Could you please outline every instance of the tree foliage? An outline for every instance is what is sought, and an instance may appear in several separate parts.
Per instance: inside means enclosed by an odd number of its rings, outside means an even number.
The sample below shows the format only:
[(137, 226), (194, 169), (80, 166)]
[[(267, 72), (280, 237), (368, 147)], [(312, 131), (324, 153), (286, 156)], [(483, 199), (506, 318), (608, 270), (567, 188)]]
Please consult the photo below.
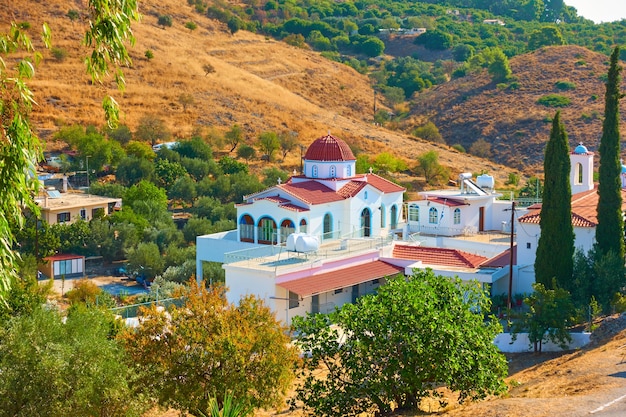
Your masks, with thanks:
[(624, 258), (624, 230), (622, 210), (621, 184), (620, 180), (621, 166), (620, 159), (619, 101), (623, 96), (620, 90), (620, 84), (619, 47), (615, 47), (611, 56), (605, 95), (605, 111), (599, 151), (600, 155), (598, 192), (599, 198), (597, 209), (598, 221), (595, 237), (600, 257), (612, 251), (620, 258)]
[(438, 152), (434, 151), (429, 151), (418, 156), (417, 166), (416, 170), (424, 175), (425, 181), (429, 184), (437, 184), (439, 183), (448, 176), (448, 172), (446, 168), (441, 165), (438, 160)]
[(128, 353), (139, 368), (147, 369), (142, 385), (153, 392), (161, 404), (181, 410), (206, 413), (210, 405), (210, 399), (214, 395), (220, 408), (225, 404), (225, 394), (230, 393), (244, 405), (256, 408), (276, 406), (280, 404), (293, 378), (293, 367), (297, 359), (296, 350), (288, 345), (289, 339), (269, 308), (260, 300), (251, 296), (243, 298), (237, 306), (227, 302), (223, 287), (205, 288), (204, 284), (191, 281), (190, 286), (184, 294), (186, 301), (182, 308), (173, 307), (166, 313), (155, 308), (144, 310), (140, 326), (135, 330), (127, 332), (122, 336)]
[(571, 167), (567, 135), (559, 113), (558, 111), (554, 118), (550, 138), (545, 151), (544, 166), (545, 178), (540, 223), (541, 232), (537, 248), (535, 264), (535, 280), (546, 288), (551, 289), (554, 281), (558, 287), (572, 291), (571, 287), (573, 268), (574, 242), (574, 235), (572, 223), (570, 173)]
[[(297, 400), (302, 402), (310, 415), (325, 416), (355, 416), (365, 413), (385, 414), (395, 409), (418, 409), (422, 400), (428, 398), (442, 399), (442, 390), (446, 388), (459, 393), (459, 400), (483, 398), (487, 395), (505, 391), (506, 362), (493, 343), (493, 338), (502, 329), (495, 317), (485, 318), (482, 313), (490, 310), (490, 300), (478, 283), (464, 283), (457, 279), (437, 276), (430, 270), (417, 272), (407, 279), (402, 276), (391, 279), (374, 294), (359, 298), (355, 304), (346, 304), (342, 309), (328, 315), (319, 314), (293, 318), (298, 336), (297, 343), (306, 354), (302, 382), (297, 388)], [(320, 364), (329, 374), (324, 378), (316, 377)]]
[(542, 283), (535, 283), (533, 286), (534, 292), (523, 301), (529, 307), (529, 311), (525, 313), (522, 320), (514, 323), (513, 331), (514, 337), (521, 331), (527, 331), (529, 334), (529, 341), (533, 346), (535, 352), (541, 352), (543, 343), (550, 341), (559, 345), (562, 349), (566, 349), (571, 339), (569, 332), (569, 326), (573, 323), (574, 307), (569, 292), (562, 288), (547, 289)]
[(0, 330), (0, 416), (16, 416), (107, 415), (126, 416), (139, 415), (145, 404), (142, 393), (133, 391), (133, 374), (125, 361), (124, 352), (118, 342), (111, 338), (114, 332), (113, 318), (100, 310), (79, 308), (73, 309), (66, 320), (55, 310), (39, 308), (31, 314), (16, 317)]
[(260, 134), (258, 140), (258, 145), (262, 152), (267, 155), (268, 161), (272, 161), (274, 152), (280, 148), (280, 142), (276, 133), (271, 131), (267, 131)]

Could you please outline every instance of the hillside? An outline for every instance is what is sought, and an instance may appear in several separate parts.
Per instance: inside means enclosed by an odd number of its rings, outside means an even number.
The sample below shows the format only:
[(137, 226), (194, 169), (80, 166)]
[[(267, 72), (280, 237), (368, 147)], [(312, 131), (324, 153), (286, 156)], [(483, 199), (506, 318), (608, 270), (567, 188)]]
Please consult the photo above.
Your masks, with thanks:
[[(299, 140), (305, 145), (329, 131), (371, 155), (384, 151), (390, 151), (412, 162), (418, 154), (435, 148), (440, 154), (440, 162), (452, 168), (452, 174), (465, 171), (493, 173), (501, 184), (506, 179), (509, 168), (457, 152), (445, 146), (435, 145), (371, 124), (375, 96), (368, 79), (347, 66), (324, 59), (318, 53), (297, 48), (242, 30), (231, 36), (223, 25), (196, 13), (187, 4), (172, 0), (139, 2), (143, 20), (133, 27), (137, 41), (131, 52), (134, 67), (125, 69), (127, 88), (124, 94), (116, 92), (111, 81), (106, 87), (92, 86), (81, 59), (87, 48), (80, 47), (84, 22), (70, 20), (66, 15), (70, 9), (76, 9), (78, 3), (67, 0), (52, 0), (45, 3), (10, 0), (0, 7), (0, 21), (27, 21), (32, 25), (31, 34), (34, 39), (39, 38), (35, 30), (46, 20), (53, 31), (53, 46), (66, 52), (67, 56), (61, 61), (55, 59), (50, 51), (44, 51), (45, 59), (31, 83), (39, 105), (32, 114), (32, 119), (42, 138), (49, 142), (53, 134), (60, 126), (74, 124), (91, 124), (102, 126), (104, 118), (99, 104), (106, 91), (112, 93), (122, 107), (122, 122), (134, 130), (142, 116), (149, 114), (161, 118), (177, 137), (186, 137), (196, 128), (207, 134), (213, 129), (223, 132), (236, 123), (243, 127), (249, 141), (265, 130), (297, 132)], [(159, 14), (172, 14), (173, 26), (164, 29), (156, 25)], [(190, 94), (195, 102), (185, 111), (179, 101), (180, 94)], [(292, 155), (284, 168), (299, 166), (298, 155)], [(192, 20), (199, 26), (194, 32), (185, 28), (183, 24)], [(215, 72), (206, 75), (202, 68), (206, 64), (213, 65)], [(154, 58), (149, 60), (144, 56), (147, 49), (153, 51)]]
[[(448, 144), (461, 143), (467, 150), (478, 139), (482, 138), (491, 144), (493, 159), (499, 163), (533, 172), (542, 172), (544, 146), (548, 139), (551, 126), (550, 119), (558, 109), (536, 103), (539, 98), (548, 94), (556, 94), (570, 98), (571, 105), (561, 108), (562, 117), (572, 146), (582, 141), (592, 150), (596, 151), (601, 137), (605, 87), (602, 77), (608, 70), (607, 57), (576, 46), (545, 47), (537, 51), (511, 59), (510, 65), (519, 87), (499, 89), (491, 80), (486, 71), (479, 75), (467, 76), (437, 87), (418, 97), (415, 108), (417, 113), (427, 115), (437, 126)], [(561, 90), (555, 86), (559, 80), (575, 84), (575, 89)], [(626, 131), (626, 116), (622, 110), (622, 136)]]

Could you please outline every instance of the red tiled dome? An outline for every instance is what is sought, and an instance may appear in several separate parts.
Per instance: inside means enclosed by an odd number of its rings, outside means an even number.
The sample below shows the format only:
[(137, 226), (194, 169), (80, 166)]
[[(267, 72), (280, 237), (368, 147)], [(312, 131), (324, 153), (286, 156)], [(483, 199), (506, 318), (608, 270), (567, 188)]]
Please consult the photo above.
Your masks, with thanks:
[(328, 161), (351, 161), (356, 159), (353, 153), (346, 142), (329, 134), (314, 141), (309, 147), (304, 157), (305, 160)]

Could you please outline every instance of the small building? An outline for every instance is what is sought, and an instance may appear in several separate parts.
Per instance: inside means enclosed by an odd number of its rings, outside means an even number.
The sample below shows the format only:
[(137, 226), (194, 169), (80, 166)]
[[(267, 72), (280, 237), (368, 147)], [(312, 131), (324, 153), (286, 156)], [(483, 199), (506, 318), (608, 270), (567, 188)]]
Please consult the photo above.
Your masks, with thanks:
[(483, 20), (483, 22), (484, 24), (493, 25), (505, 26), (505, 22), (501, 21), (503, 20), (495, 19), (487, 19)]
[(41, 214), (41, 218), (51, 225), (58, 223), (71, 223), (79, 219), (88, 221), (96, 217), (109, 215), (116, 209), (121, 209), (122, 199), (99, 196), (80, 192), (68, 192), (62, 193), (57, 190), (46, 190), (43, 195), (35, 199), (36, 203), (40, 206)]
[(57, 254), (44, 258), (43, 263), (38, 266), (39, 271), (48, 277), (54, 279), (83, 277), (85, 274), (85, 257), (80, 255), (64, 254)]

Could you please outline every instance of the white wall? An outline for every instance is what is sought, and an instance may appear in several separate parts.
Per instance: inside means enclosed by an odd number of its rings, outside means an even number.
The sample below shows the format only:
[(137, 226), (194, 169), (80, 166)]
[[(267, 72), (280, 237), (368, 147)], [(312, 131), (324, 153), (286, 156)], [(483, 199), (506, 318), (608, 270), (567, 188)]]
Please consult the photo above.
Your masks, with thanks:
[[(494, 343), (499, 349), (502, 352), (518, 353), (521, 352), (534, 352), (534, 347), (529, 341), (527, 333), (519, 333), (515, 342), (512, 342), (511, 333), (500, 333), (495, 338)], [(583, 347), (589, 343), (591, 333), (570, 333), (572, 341), (569, 345), (569, 349), (577, 349)], [(563, 350), (557, 345), (550, 342), (542, 344), (542, 352), (554, 352)]]

